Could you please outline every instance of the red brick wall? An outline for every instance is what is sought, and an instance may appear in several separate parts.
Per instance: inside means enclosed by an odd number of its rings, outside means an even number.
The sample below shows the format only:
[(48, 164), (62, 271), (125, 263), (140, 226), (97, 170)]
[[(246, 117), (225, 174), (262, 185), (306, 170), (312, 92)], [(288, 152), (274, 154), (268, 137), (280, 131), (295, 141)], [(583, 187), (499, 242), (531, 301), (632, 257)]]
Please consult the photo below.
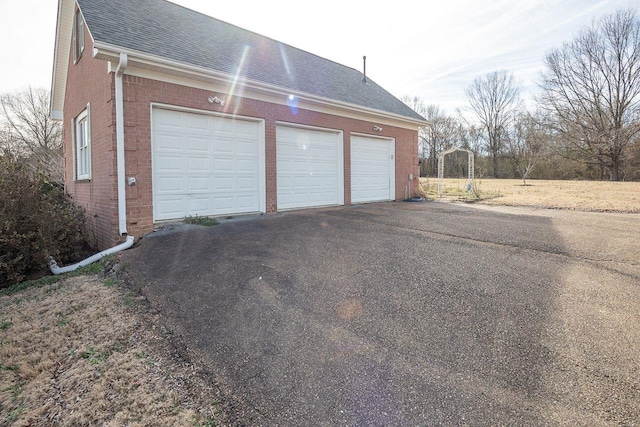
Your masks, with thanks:
[[(344, 145), (344, 185), (345, 205), (351, 205), (350, 158), (350, 136), (351, 132), (396, 138), (396, 200), (403, 200), (409, 185), (408, 174), (419, 177), (417, 131), (384, 125), (379, 125), (384, 129), (379, 132), (371, 131), (376, 122), (361, 121), (343, 117), (299, 109), (296, 114), (287, 106), (239, 97), (230, 97), (224, 94), (126, 75), (124, 79), (124, 100), (126, 160), (126, 175), (136, 177), (137, 186), (127, 188), (127, 214), (128, 232), (137, 237), (153, 230), (150, 103), (154, 102), (209, 111), (236, 114), (265, 120), (266, 188), (266, 207), (268, 213), (277, 212), (276, 122), (280, 121), (334, 129), (343, 131)], [(213, 95), (226, 100), (225, 105), (211, 104), (206, 100)], [(411, 194), (416, 195), (417, 178), (411, 184)]]
[[(65, 189), (79, 205), (86, 209), (91, 243), (98, 248), (110, 247), (117, 239), (117, 207), (115, 141), (114, 121), (115, 117), (113, 81), (113, 74), (107, 73), (107, 62), (91, 58), (92, 46), (89, 33), (85, 28), (85, 49), (77, 63), (73, 63), (73, 51), (71, 50), (68, 72), (63, 114), (64, 155), (65, 159), (64, 167)], [(91, 155), (92, 176), (90, 180), (74, 181), (73, 139), (72, 122), (90, 103)]]
[[(189, 87), (125, 75), (123, 81), (125, 129), (125, 176), (136, 178), (137, 185), (126, 187), (127, 232), (138, 238), (153, 230), (151, 147), (151, 112), (150, 103), (154, 102), (209, 111), (228, 113), (264, 119), (265, 123), (266, 183), (266, 208), (269, 213), (277, 211), (276, 122), (282, 121), (339, 130), (343, 131), (344, 163), (344, 189), (345, 205), (351, 204), (350, 155), (350, 133), (354, 132), (396, 138), (396, 200), (403, 200), (409, 183), (408, 174), (418, 177), (417, 148), (417, 131), (383, 125), (381, 132), (372, 132), (375, 121), (362, 121), (300, 109), (294, 113), (289, 107), (246, 98), (234, 97)], [(77, 64), (70, 63), (64, 109), (65, 177), (67, 191), (87, 210), (96, 245), (101, 248), (109, 247), (123, 240), (118, 234), (118, 223), (114, 86), (114, 75), (107, 73), (106, 62), (91, 58), (90, 40), (87, 36), (84, 55)], [(87, 181), (73, 181), (73, 148), (71, 128), (72, 119), (82, 112), (87, 103), (91, 103), (92, 160), (92, 179)], [(226, 100), (224, 106), (208, 103), (207, 98), (216, 95)]]

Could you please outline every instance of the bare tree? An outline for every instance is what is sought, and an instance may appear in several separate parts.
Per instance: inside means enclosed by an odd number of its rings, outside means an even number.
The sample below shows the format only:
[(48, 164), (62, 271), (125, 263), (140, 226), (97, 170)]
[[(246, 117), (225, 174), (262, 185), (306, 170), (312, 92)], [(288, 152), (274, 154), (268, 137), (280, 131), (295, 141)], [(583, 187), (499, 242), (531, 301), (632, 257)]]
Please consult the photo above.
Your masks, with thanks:
[(481, 127), (476, 123), (470, 122), (461, 109), (457, 109), (456, 111), (459, 128), (460, 139), (462, 142), (461, 147), (472, 150), (477, 156), (484, 156), (486, 153), (483, 137), (483, 132)]
[(628, 146), (636, 141), (640, 132), (640, 20), (633, 10), (620, 10), (597, 21), (583, 31), (571, 42), (564, 44), (562, 48), (551, 51), (545, 58), (546, 71), (542, 75), (540, 103), (553, 118), (554, 129), (570, 149), (564, 151), (570, 158), (603, 168), (609, 171), (611, 181), (619, 180), (621, 164)]
[(37, 171), (42, 172), (52, 181), (62, 183), (63, 179), (62, 134), (62, 127), (60, 122), (52, 120), (49, 116), (49, 92), (44, 89), (34, 89), (30, 87), (24, 91), (0, 96), (0, 149), (24, 160)]
[(459, 124), (456, 118), (448, 115), (436, 105), (427, 105), (424, 117), (426, 118), (428, 123), (421, 136), (423, 154), (423, 158), (428, 160), (425, 170), (430, 173), (435, 175), (437, 172), (437, 167), (438, 161), (437, 157), (438, 153), (461, 143), (459, 139)]
[(514, 115), (520, 103), (520, 87), (516, 84), (512, 74), (503, 70), (493, 72), (478, 78), (466, 89), (466, 96), (483, 129), (488, 152), (492, 155), (493, 177), (497, 178), (499, 173), (498, 164), (499, 155), (503, 147), (504, 134)]
[(514, 177), (520, 175), (525, 186), (528, 185), (526, 181), (531, 175), (535, 168), (543, 158), (550, 138), (547, 128), (542, 123), (542, 121), (525, 112), (522, 112), (517, 115), (508, 138), (508, 149), (514, 168)]
[(413, 96), (405, 95), (402, 99), (403, 102), (412, 109), (419, 114), (424, 117), (426, 114), (426, 107), (422, 99), (418, 96)]

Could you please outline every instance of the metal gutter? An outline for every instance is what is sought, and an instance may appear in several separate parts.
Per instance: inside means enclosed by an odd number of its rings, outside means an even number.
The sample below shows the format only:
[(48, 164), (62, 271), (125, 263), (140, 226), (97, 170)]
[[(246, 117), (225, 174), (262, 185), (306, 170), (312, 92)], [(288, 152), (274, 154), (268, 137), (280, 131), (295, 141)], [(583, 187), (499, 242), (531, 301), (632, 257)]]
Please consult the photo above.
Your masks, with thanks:
[(233, 76), (205, 68), (175, 61), (138, 51), (122, 48), (102, 42), (95, 42), (93, 56), (99, 59), (114, 61), (122, 51), (129, 56), (129, 66), (158, 71), (162, 71), (169, 74), (186, 77), (201, 81), (209, 81), (214, 80), (226, 83), (232, 83), (236, 80), (246, 88), (286, 97), (292, 95), (310, 103), (327, 107), (331, 107), (360, 113), (365, 112), (369, 114), (413, 125), (419, 127), (427, 125), (426, 121), (345, 102), (335, 100), (293, 90), (288, 90), (278, 86), (243, 78), (237, 79)]

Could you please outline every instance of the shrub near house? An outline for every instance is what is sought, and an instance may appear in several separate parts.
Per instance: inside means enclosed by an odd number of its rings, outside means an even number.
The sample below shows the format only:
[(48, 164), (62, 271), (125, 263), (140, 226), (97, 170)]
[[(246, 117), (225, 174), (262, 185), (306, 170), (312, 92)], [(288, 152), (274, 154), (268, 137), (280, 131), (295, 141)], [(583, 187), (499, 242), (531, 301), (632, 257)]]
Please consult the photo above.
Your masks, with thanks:
[(0, 288), (9, 286), (24, 279), (30, 275), (46, 271), (48, 257), (52, 256), (61, 263), (78, 260), (87, 248), (87, 241), (85, 237), (85, 218), (84, 211), (75, 205), (59, 186), (49, 183), (43, 176), (30, 174), (27, 167), (12, 157), (3, 155), (0, 159)]

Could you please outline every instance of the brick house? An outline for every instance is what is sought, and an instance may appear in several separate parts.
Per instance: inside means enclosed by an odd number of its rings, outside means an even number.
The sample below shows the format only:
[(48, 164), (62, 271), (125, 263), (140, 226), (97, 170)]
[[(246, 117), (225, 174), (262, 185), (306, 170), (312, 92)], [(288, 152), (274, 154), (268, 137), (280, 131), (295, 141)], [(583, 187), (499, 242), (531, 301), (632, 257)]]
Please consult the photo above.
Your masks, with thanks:
[(163, 0), (59, 0), (51, 97), (51, 117), (63, 121), (65, 188), (87, 212), (97, 247), (109, 247), (130, 235), (140, 237), (152, 231), (155, 223), (197, 215), (231, 215), (389, 200), (401, 200), (415, 193), (417, 184), (409, 180), (419, 175), (417, 149), (418, 127), (424, 125), (423, 118), (359, 71)]

